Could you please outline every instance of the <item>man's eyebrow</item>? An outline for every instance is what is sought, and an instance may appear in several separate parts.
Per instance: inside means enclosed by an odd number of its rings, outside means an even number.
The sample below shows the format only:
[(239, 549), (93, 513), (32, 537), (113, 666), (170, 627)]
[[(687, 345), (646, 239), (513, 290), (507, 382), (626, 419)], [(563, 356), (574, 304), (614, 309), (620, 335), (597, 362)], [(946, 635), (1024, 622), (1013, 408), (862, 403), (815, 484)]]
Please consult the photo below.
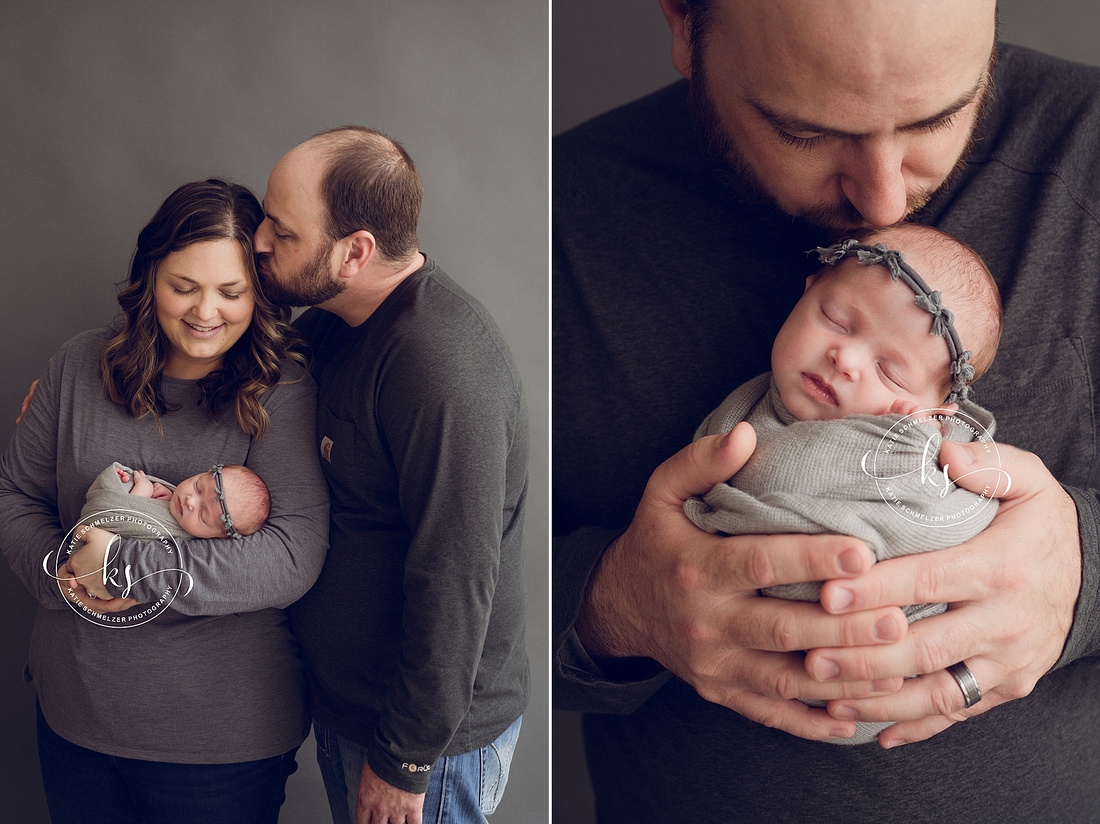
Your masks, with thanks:
[[(842, 138), (862, 138), (870, 135), (859, 133), (855, 133), (829, 127), (775, 111), (760, 101), (749, 98), (748, 102), (766, 120), (775, 128), (791, 134), (805, 133)], [(982, 88), (986, 76), (984, 72), (975, 85), (940, 112), (929, 117), (897, 127), (897, 132), (916, 132), (926, 130), (944, 122), (973, 102)]]
[(266, 200), (261, 202), (261, 207), (265, 216), (273, 222), (281, 231), (286, 232), (286, 226), (278, 217), (270, 213), (267, 209)]

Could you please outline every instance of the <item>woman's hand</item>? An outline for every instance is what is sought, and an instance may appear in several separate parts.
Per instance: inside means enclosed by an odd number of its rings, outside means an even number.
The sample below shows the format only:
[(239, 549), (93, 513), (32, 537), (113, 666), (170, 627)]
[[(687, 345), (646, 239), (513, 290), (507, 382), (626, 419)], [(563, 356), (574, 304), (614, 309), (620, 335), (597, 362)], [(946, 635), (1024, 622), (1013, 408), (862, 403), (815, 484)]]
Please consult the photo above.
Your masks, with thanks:
[(76, 586), (94, 598), (105, 600), (111, 600), (113, 596), (107, 591), (105, 584), (107, 579), (105, 568), (109, 560), (108, 553), (110, 546), (119, 536), (96, 527), (89, 527), (79, 531), (77, 538), (82, 542), (82, 546), (71, 554), (67, 562), (61, 569), (69, 571)]
[(58, 569), (57, 577), (70, 589), (68, 597), (89, 610), (101, 614), (121, 612), (136, 606), (139, 602), (130, 598), (100, 598), (88, 592), (81, 582), (73, 568), (71, 560)]
[[(101, 599), (88, 593), (75, 577), (69, 577), (64, 581), (69, 587), (69, 598), (88, 610), (102, 614), (121, 612), (132, 608), (138, 604), (136, 600), (129, 598), (115, 598)], [(59, 578), (65, 579), (67, 575), (73, 575), (68, 563), (59, 569), (58, 574)]]

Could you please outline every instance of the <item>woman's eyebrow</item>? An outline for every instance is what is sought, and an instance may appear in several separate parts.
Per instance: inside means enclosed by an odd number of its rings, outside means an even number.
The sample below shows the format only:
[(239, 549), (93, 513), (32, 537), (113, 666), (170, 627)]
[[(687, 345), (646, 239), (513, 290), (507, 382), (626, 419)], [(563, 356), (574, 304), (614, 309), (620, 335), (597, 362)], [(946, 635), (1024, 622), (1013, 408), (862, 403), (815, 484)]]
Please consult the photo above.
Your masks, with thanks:
[[(186, 282), (195, 286), (202, 286), (199, 282), (189, 276), (179, 273), (166, 271), (165, 275), (173, 277)], [(219, 284), (217, 288), (224, 289), (247, 283), (246, 279), (240, 278), (236, 279), (236, 280)]]

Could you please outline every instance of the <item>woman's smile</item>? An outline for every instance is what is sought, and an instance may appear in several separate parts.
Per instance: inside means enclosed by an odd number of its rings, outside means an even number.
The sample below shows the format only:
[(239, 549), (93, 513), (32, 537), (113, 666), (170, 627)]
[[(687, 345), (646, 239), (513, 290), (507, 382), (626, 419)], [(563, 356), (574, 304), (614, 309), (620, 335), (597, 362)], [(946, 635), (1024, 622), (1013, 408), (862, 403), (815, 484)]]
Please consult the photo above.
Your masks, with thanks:
[(208, 339), (216, 336), (217, 332), (224, 327), (224, 324), (210, 325), (205, 325), (184, 321), (184, 324), (190, 328), (195, 334), (197, 338)]
[(171, 253), (163, 259), (157, 269), (155, 296), (157, 320), (170, 348), (164, 374), (170, 377), (196, 380), (219, 368), (225, 355), (246, 331), (251, 321), (254, 304), (245, 257), (239, 243), (228, 238), (195, 243)]

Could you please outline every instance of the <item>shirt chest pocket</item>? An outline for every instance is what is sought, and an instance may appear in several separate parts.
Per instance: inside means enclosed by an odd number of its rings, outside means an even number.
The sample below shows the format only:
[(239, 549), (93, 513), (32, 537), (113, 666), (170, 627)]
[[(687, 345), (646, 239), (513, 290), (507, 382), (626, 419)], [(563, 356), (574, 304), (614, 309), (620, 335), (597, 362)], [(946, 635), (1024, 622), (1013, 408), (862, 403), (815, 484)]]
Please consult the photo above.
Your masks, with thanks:
[(316, 436), (322, 467), (334, 498), (346, 500), (354, 495), (355, 457), (357, 449), (355, 424), (335, 416), (323, 402), (318, 407), (316, 430)]
[(1077, 336), (999, 349), (992, 370), (975, 384), (974, 399), (993, 413), (997, 422), (995, 441), (1036, 453), (1060, 482), (1078, 486), (1095, 486), (1096, 423), (1091, 376), (1083, 340)]

